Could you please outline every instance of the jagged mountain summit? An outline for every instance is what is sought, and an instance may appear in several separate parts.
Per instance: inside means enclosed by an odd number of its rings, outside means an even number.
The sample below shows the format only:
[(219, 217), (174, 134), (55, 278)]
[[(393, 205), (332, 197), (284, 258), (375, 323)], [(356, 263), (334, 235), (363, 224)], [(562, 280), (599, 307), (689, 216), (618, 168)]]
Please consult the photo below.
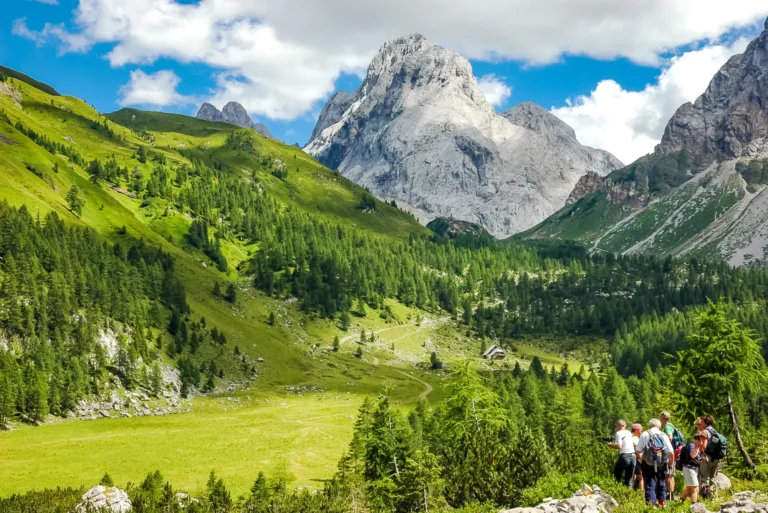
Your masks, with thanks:
[(228, 102), (220, 112), (213, 104), (207, 103), (202, 104), (196, 116), (197, 118), (209, 121), (219, 122), (223, 122), (246, 128), (252, 129), (267, 138), (274, 139), (268, 128), (264, 125), (260, 123), (255, 123), (242, 105), (236, 102)]
[(768, 110), (768, 19), (765, 31), (748, 45), (744, 53), (732, 57), (715, 75), (706, 90), (695, 102), (682, 105), (670, 120), (660, 143), (653, 153), (606, 177), (590, 174), (581, 178), (568, 201), (568, 206), (525, 235), (529, 237), (576, 239), (591, 245), (594, 251), (608, 251), (626, 254), (644, 253), (720, 257), (735, 265), (768, 260)]
[(324, 107), (305, 151), (383, 199), (394, 200), (424, 223), (439, 217), (452, 218), (478, 224), (497, 237), (504, 237), (533, 226), (563, 206), (576, 181), (589, 170), (604, 176), (622, 164), (610, 154), (581, 146), (568, 126), (545, 110), (524, 103), (500, 116), (490, 105), (478, 85), (468, 61), (455, 52), (435, 45), (417, 34), (385, 43), (372, 61), (362, 86), (352, 93), (335, 93)]
[(768, 20), (766, 20), (765, 29), (761, 36), (751, 42), (743, 54), (735, 55), (717, 72), (704, 93), (693, 104), (687, 103), (681, 106), (668, 123), (663, 137), (656, 150), (656, 154), (668, 154), (684, 149), (699, 157), (699, 165), (703, 167), (716, 160), (724, 160), (759, 154), (768, 148)]

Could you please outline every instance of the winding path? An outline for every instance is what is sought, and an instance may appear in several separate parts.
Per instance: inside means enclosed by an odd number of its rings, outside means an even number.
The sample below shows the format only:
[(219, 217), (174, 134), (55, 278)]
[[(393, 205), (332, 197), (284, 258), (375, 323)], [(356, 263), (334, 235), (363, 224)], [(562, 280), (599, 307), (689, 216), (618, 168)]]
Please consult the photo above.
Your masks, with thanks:
[(433, 387), (428, 383), (418, 378), (399, 369), (394, 369), (399, 373), (403, 375), (424, 385), (425, 389), (419, 396), (419, 400), (424, 399), (433, 391)]

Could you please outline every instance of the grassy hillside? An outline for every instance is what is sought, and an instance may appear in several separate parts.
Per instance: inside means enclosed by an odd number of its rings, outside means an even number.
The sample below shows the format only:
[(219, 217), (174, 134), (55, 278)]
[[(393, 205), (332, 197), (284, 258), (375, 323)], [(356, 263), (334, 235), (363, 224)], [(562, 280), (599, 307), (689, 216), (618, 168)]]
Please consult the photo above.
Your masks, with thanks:
[(712, 256), (712, 251), (724, 234), (716, 233), (718, 221), (733, 209), (740, 210), (739, 204), (745, 196), (745, 182), (734, 169), (734, 162), (715, 165), (692, 177), (683, 173), (688, 157), (683, 154), (677, 157), (647, 158), (614, 173), (609, 178), (620, 184), (639, 180), (638, 192), (652, 195), (646, 207), (609, 201), (604, 192), (595, 192), (566, 207), (529, 231), (519, 235), (513, 239), (560, 240), (574, 240), (593, 250), (627, 254), (646, 253), (658, 255), (681, 255), (686, 254)]

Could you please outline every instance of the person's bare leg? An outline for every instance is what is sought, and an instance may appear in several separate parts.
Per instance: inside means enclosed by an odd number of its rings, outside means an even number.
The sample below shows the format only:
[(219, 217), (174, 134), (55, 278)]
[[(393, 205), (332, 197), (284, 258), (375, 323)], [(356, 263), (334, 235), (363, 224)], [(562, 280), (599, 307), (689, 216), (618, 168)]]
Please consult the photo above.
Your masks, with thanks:
[(689, 487), (691, 488), (690, 499), (691, 503), (698, 503), (699, 487), (697, 486), (694, 487)]

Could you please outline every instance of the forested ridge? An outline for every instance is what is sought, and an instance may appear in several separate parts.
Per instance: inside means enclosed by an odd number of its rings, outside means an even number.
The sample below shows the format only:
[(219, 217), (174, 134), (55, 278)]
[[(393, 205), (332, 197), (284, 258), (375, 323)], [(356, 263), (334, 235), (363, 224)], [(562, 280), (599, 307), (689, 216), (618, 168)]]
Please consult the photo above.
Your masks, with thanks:
[[(0, 357), (0, 425), (17, 415), (30, 421), (43, 421), (48, 413), (62, 415), (73, 409), (78, 400), (88, 395), (98, 395), (105, 390), (111, 374), (117, 374), (125, 388), (151, 387), (150, 381), (159, 379), (158, 359), (167, 330), (175, 338), (165, 349), (171, 357), (186, 349), (193, 353), (199, 343), (213, 339), (208, 332), (201, 332), (198, 322), (191, 322), (188, 330), (185, 318), (189, 311), (184, 287), (174, 272), (174, 260), (164, 252), (128, 237), (114, 244), (108, 243), (90, 229), (67, 226), (54, 212), (41, 219), (32, 216), (25, 207), (17, 210), (0, 201)], [(114, 333), (118, 344), (117, 355), (109, 355), (99, 340), (106, 331)], [(195, 367), (182, 377), (199, 384), (199, 368)]]

